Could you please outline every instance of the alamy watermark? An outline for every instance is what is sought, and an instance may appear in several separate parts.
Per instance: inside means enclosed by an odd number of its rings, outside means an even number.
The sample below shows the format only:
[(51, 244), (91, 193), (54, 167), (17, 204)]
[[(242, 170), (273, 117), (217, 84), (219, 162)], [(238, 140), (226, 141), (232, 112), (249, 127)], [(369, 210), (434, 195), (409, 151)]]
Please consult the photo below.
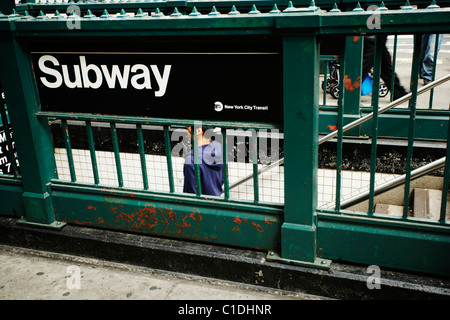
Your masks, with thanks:
[[(76, 29), (81, 29), (81, 8), (77, 5), (71, 5), (67, 7), (66, 13), (68, 18), (67, 23), (67, 28), (71, 30)], [(371, 5), (367, 8), (367, 12), (374, 12), (367, 20), (366, 24), (369, 29), (381, 29), (381, 20), (380, 7), (376, 5)], [(85, 2), (84, 0), (80, 2)]]
[[(262, 164), (269, 164), (278, 161), (280, 156), (280, 141), (282, 137), (278, 129), (261, 129), (257, 130), (253, 129), (227, 129), (227, 139), (226, 144), (229, 162), (247, 162), (246, 160), (252, 161), (255, 157), (255, 153), (257, 153), (258, 162)], [(213, 144), (206, 146), (204, 151), (198, 153), (198, 163), (204, 162), (209, 165), (208, 161), (222, 161), (218, 158), (222, 155), (222, 150), (216, 150), (215, 148), (223, 148), (223, 137), (221, 128), (207, 126), (203, 126), (202, 122), (195, 122), (191, 132), (199, 132), (198, 135), (202, 134), (208, 140), (213, 140), (219, 142), (219, 144)], [(177, 128), (171, 133), (171, 142), (177, 142), (171, 150), (172, 157), (185, 157), (192, 148), (193, 137), (189, 133), (187, 129), (181, 128)], [(258, 136), (258, 145), (256, 149), (252, 143), (252, 137)]]
[(367, 269), (367, 273), (372, 274), (367, 278), (366, 282), (367, 288), (370, 290), (377, 289), (381, 289), (381, 270), (379, 266), (375, 265), (370, 265)]
[(70, 275), (66, 278), (66, 285), (69, 290), (74, 290), (72, 289), (80, 290), (81, 288), (81, 270), (79, 266), (73, 265), (71, 265), (66, 268), (66, 273)]
[(376, 5), (372, 5), (367, 8), (368, 13), (369, 12), (374, 12), (367, 20), (366, 24), (369, 29), (381, 29), (381, 19), (380, 8)]
[(81, 10), (79, 6), (75, 5), (69, 5), (66, 11), (68, 18), (66, 25), (67, 25), (67, 28), (71, 30), (76, 29), (81, 29), (81, 20), (80, 18), (81, 14)]

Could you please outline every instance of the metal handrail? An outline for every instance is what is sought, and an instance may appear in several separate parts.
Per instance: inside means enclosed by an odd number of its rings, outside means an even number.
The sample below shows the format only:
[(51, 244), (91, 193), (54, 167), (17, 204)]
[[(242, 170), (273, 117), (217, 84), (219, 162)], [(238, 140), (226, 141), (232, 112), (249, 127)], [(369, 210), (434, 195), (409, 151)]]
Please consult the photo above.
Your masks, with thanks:
[[(411, 99), (412, 94), (411, 92), (395, 100), (383, 107), (378, 110), (378, 114), (381, 114), (407, 101)], [(426, 92), (444, 83), (450, 79), (450, 74), (447, 75), (439, 79), (429, 83), (417, 90), (417, 96)], [(343, 127), (343, 133), (351, 129), (372, 119), (374, 114), (373, 111), (365, 116), (362, 117), (348, 124)], [(319, 139), (319, 145), (325, 142), (330, 140), (338, 135), (338, 130), (337, 130)]]
[[(417, 96), (429, 91), (434, 88), (450, 80), (450, 74), (447, 75), (437, 80), (430, 82), (426, 85), (417, 90)], [(378, 114), (381, 114), (411, 99), (412, 94), (411, 92), (393, 101), (378, 110)], [(372, 119), (374, 114), (373, 112), (368, 114), (346, 125), (342, 129), (342, 131), (345, 132)], [(284, 157), (257, 171), (259, 175), (271, 169), (284, 163)], [(339, 131), (336, 130), (331, 133), (319, 139), (318, 143), (319, 145), (332, 139), (337, 136)], [(245, 177), (230, 185), (229, 189), (232, 189), (253, 178), (253, 174), (252, 174)]]
[[(411, 171), (410, 181), (421, 177), (429, 173), (439, 169), (445, 166), (446, 157), (442, 158), (421, 167)], [(402, 174), (404, 175), (398, 177), (379, 186), (374, 188), (374, 196), (390, 190), (396, 187), (401, 185), (405, 183), (406, 178), (406, 174)], [(368, 199), (370, 195), (370, 190), (362, 193), (356, 196), (341, 202), (341, 209), (344, 209)]]

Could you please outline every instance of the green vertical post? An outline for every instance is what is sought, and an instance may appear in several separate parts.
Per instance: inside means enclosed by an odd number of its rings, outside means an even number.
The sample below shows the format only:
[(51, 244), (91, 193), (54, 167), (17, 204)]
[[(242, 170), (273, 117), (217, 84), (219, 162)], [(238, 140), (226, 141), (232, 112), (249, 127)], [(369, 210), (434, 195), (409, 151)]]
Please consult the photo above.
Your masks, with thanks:
[[(348, 94), (339, 94), (338, 105), (337, 128), (338, 132), (337, 141), (336, 166), (336, 187), (335, 208), (335, 212), (340, 212), (341, 202), (342, 173), (343, 144), (343, 121), (345, 100), (344, 99)], [(347, 69), (347, 65), (345, 57), (346, 55), (346, 48), (341, 48), (340, 53), (341, 62), (340, 66), (339, 75), (339, 79), (343, 79)], [(344, 92), (345, 84), (344, 86), (344, 81), (339, 81), (339, 92)], [(353, 68), (353, 65), (349, 66)]]
[(447, 202), (449, 189), (450, 177), (450, 126), (448, 126), (447, 143), (446, 157), (444, 171), (443, 184), (442, 189), (441, 202), (441, 206), (439, 222), (442, 224), (446, 224)]
[(283, 82), (284, 142), (285, 198), (285, 205), (284, 222), (281, 228), (281, 258), (309, 262), (314, 262), (316, 258), (316, 232), (315, 215), (317, 204), (318, 139), (318, 98), (319, 48), (317, 40), (313, 34), (303, 36), (286, 36), (283, 40)]
[(13, 37), (8, 38), (5, 36), (0, 38), (0, 46), (2, 50), (0, 57), (0, 79), (6, 96), (8, 100), (8, 109), (10, 120), (14, 133), (14, 140), (20, 163), (24, 192), (22, 197), (26, 216), (23, 222), (53, 227), (59, 227), (65, 225), (56, 223), (50, 194), (47, 186), (51, 179), (57, 178), (56, 166), (50, 128), (47, 121), (41, 121), (35, 116), (40, 106), (35, 79), (32, 73), (31, 61), (28, 55)]
[[(360, 113), (360, 100), (361, 86), (363, 79), (363, 75), (361, 75), (363, 56), (363, 36), (347, 36), (345, 39), (346, 55), (339, 58), (342, 60), (341, 65), (345, 65), (345, 71), (340, 81), (344, 83), (342, 94), (340, 91), (340, 96), (343, 95), (345, 102), (343, 106), (344, 118), (344, 125), (352, 121), (357, 119)], [(359, 127), (346, 132), (346, 135), (350, 135), (359, 136)]]
[(142, 127), (139, 123), (136, 126), (138, 142), (140, 159), (143, 184), (144, 190), (149, 190), (147, 171), (145, 155), (144, 139), (143, 136)]
[[(324, 106), (326, 105), (327, 93), (327, 86), (328, 68), (328, 63), (331, 61), (329, 60), (325, 60), (323, 61), (324, 65), (324, 76), (323, 91), (323, 100), (322, 105)], [(330, 76), (331, 78), (331, 73)]]
[(67, 121), (68, 120), (62, 119), (62, 129), (65, 145), (67, 156), (70, 173), (71, 178), (71, 182), (76, 182), (76, 177), (75, 166), (74, 164), (72, 150), (69, 132)]
[[(194, 157), (194, 165), (195, 177), (196, 191), (196, 195), (199, 196), (201, 195), (201, 182), (200, 169), (199, 152), (198, 138), (197, 129), (202, 127), (201, 122), (200, 124), (196, 122), (194, 125), (193, 133), (192, 140), (193, 138), (193, 143), (191, 144)], [(204, 161), (203, 160), (201, 157), (201, 161)], [(202, 153), (200, 156), (202, 157)]]
[(259, 185), (258, 164), (258, 145), (257, 134), (256, 130), (251, 130), (251, 152), (253, 171), (253, 180), (254, 202), (257, 203), (259, 202)]
[(414, 43), (413, 58), (411, 72), (411, 79), (410, 90), (412, 94), (408, 107), (409, 107), (410, 111), (408, 134), (408, 144), (406, 160), (406, 176), (404, 190), (403, 218), (407, 218), (409, 213), (409, 205), (411, 172), (412, 170), (411, 160), (413, 155), (414, 144), (415, 128), (416, 112), (417, 94), (419, 77), (420, 65), (420, 51), (422, 39), (422, 36), (416, 34), (414, 37)]
[[(435, 42), (434, 53), (433, 62), (432, 77), (431, 81), (435, 81), (436, 71), (437, 60), (439, 48), (439, 34), (435, 34)], [(433, 103), (434, 92), (434, 88), (430, 90), (429, 105), (429, 109), (432, 109)]]
[(168, 126), (164, 126), (164, 138), (165, 142), (166, 158), (168, 174), (169, 182), (169, 188), (171, 193), (175, 192), (174, 181), (173, 171), (172, 156), (171, 151), (172, 153), (170, 142), (169, 128)]
[(390, 100), (392, 103), (394, 94), (395, 74), (396, 75), (395, 71), (396, 65), (397, 49), (398, 35), (395, 35), (394, 38), (393, 52), (392, 63), (391, 85), (390, 90)]
[(114, 122), (111, 122), (110, 125), (112, 140), (113, 150), (115, 158), (116, 170), (118, 182), (118, 185), (121, 189), (124, 185), (122, 171), (121, 164), (119, 146), (117, 131), (116, 126)]
[(85, 122), (86, 126), (86, 130), (89, 148), (90, 152), (92, 169), (93, 172), (94, 182), (97, 186), (100, 183), (98, 171), (97, 161), (96, 158), (94, 141), (92, 128), (91, 121), (87, 121)]
[(223, 127), (222, 132), (222, 144), (223, 150), (222, 148), (223, 156), (223, 170), (224, 190), (224, 198), (225, 200), (229, 200), (230, 196), (229, 179), (228, 166), (228, 159), (227, 138), (227, 129)]
[(384, 42), (381, 38), (377, 36), (375, 44), (375, 50), (373, 66), (373, 74), (372, 97), (372, 106), (373, 110), (372, 129), (371, 159), (370, 164), (370, 179), (369, 188), (370, 192), (369, 201), (368, 214), (373, 216), (374, 206), (374, 199), (375, 195), (374, 191), (375, 187), (376, 165), (377, 153), (378, 123), (379, 95), (378, 93), (379, 91), (381, 71), (381, 65), (382, 53)]

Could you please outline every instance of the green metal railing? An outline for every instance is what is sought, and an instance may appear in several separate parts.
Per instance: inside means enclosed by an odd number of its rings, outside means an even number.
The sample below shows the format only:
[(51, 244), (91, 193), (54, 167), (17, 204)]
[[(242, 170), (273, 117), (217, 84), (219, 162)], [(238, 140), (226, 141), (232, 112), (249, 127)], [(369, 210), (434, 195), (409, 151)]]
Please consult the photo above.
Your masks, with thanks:
[[(219, 15), (213, 2), (204, 3), (202, 11), (188, 5), (181, 10), (168, 6), (161, 17), (157, 2), (145, 7), (148, 12), (133, 7), (133, 14), (121, 11), (116, 17), (112, 14), (118, 5), (92, 4), (98, 11), (87, 11), (90, 3), (83, 3), (81, 15), (71, 18), (55, 13), (55, 6), (37, 4), (38, 12), (6, 15), (0, 16), (1, 80), (7, 97), (8, 109), (21, 168), (21, 184), (12, 186), (0, 180), (2, 203), (9, 199), (16, 199), (2, 215), (23, 216), (22, 223), (54, 227), (56, 222), (120, 230), (249, 248), (270, 252), (268, 259), (327, 269), (333, 259), (448, 276), (450, 263), (446, 253), (450, 248), (450, 223), (443, 218), (444, 202), (439, 221), (410, 218), (407, 213), (410, 196), (410, 181), (415, 176), (411, 161), (416, 139), (435, 137), (448, 141), (449, 116), (446, 110), (428, 117), (417, 110), (417, 96), (445, 79), (418, 89), (418, 51), (421, 33), (450, 33), (450, 10), (441, 8), (389, 10), (380, 11), (384, 21), (379, 29), (368, 29), (367, 19), (373, 12), (364, 11), (359, 5), (352, 11), (342, 12), (335, 8), (327, 12), (321, 10), (313, 3), (301, 9), (290, 3), (276, 5), (264, 10), (253, 5), (245, 12), (231, 6)], [(161, 44), (188, 43), (194, 41), (205, 46), (213, 46), (222, 41), (235, 45), (271, 42), (280, 58), (281, 74), (277, 90), (281, 90), (283, 119), (281, 124), (251, 122), (202, 120), (203, 125), (222, 128), (221, 139), (224, 152), (224, 193), (222, 197), (203, 196), (200, 188), (192, 195), (178, 192), (175, 185), (174, 160), (171, 154), (170, 133), (174, 127), (195, 126), (198, 120), (43, 111), (30, 55), (34, 45), (44, 52), (47, 46), (53, 51), (85, 42), (103, 44), (107, 48), (125, 45), (129, 39), (139, 42), (151, 40), (161, 53), (168, 49)], [(361, 76), (361, 38), (367, 35), (394, 35), (399, 33), (415, 35), (415, 50), (411, 75), (411, 92), (399, 102), (410, 101), (408, 109), (388, 112), (399, 100), (381, 107), (377, 95), (372, 95), (371, 108), (360, 108), (357, 78)], [(377, 140), (384, 135), (383, 126), (387, 119), (394, 124), (393, 136), (407, 138), (404, 203), (405, 208), (401, 218), (375, 212)], [(371, 138), (369, 205), (366, 212), (345, 211), (346, 203), (342, 197), (344, 133), (351, 134), (358, 130)], [(283, 135), (283, 158), (264, 168), (266, 172), (283, 162), (284, 203), (267, 203), (262, 200), (258, 151), (262, 130), (280, 129)], [(252, 181), (253, 201), (233, 200), (231, 193), (236, 184), (229, 181), (230, 171), (228, 153), (230, 132), (237, 129), (248, 130), (251, 172), (247, 181)], [(350, 79), (351, 87), (340, 81), (338, 106), (333, 110), (324, 110), (319, 114), (319, 68), (321, 48), (327, 42), (333, 43), (340, 60), (340, 79)], [(318, 207), (318, 160), (319, 146), (326, 141), (319, 133), (329, 133), (332, 127), (337, 146), (336, 163), (335, 206), (330, 209)], [(168, 192), (152, 190), (152, 180), (148, 179), (145, 135), (147, 126), (157, 126), (162, 133)], [(137, 153), (142, 185), (138, 188), (127, 187), (123, 169), (121, 145), (118, 129), (124, 125), (132, 126), (136, 136)], [(97, 123), (104, 125), (111, 141), (117, 185), (102, 184), (95, 132)], [(80, 180), (74, 154), (76, 139), (72, 133), (71, 121), (81, 122), (86, 137), (89, 163), (92, 170), (92, 180), (88, 183)], [(59, 179), (55, 156), (55, 124), (61, 135), (69, 169), (69, 181)], [(380, 60), (382, 42), (376, 42), (373, 87), (378, 88), (380, 77)], [(450, 174), (449, 164), (446, 160), (441, 193), (446, 196)], [(68, 30), (67, 21), (77, 18), (81, 24), (81, 29)], [(366, 123), (358, 122), (352, 128), (346, 127), (352, 120), (369, 119)], [(34, 9), (34, 5), (28, 4), (21, 9)], [(194, 157), (197, 150), (194, 137)], [(196, 166), (197, 188), (199, 174)], [(323, 130), (324, 123), (331, 128)]]
[[(320, 106), (321, 112), (326, 113), (320, 125), (320, 133), (328, 134), (330, 130), (328, 117), (332, 114), (333, 119), (336, 117), (338, 108), (336, 94), (339, 94), (339, 85), (330, 75), (326, 64), (335, 61), (340, 62), (337, 56), (322, 55), (320, 60), (324, 62), (323, 71), (323, 75), (324, 83), (333, 82), (333, 84), (327, 88), (327, 91), (322, 91), (322, 100)], [(428, 100), (424, 98), (417, 102), (416, 114), (420, 116), (418, 121), (422, 122), (422, 117), (426, 117), (430, 120), (433, 119), (437, 120), (436, 126), (439, 122), (438, 118), (444, 114), (441, 110), (445, 110), (448, 106), (442, 100), (437, 106), (434, 98), (435, 92), (434, 88), (429, 91), (429, 95)], [(398, 138), (402, 139), (407, 138), (407, 133), (393, 129), (397, 121), (397, 117), (408, 112), (408, 106), (402, 105), (401, 108), (390, 110), (385, 116), (384, 122), (391, 130), (382, 130), (382, 136), (395, 139)], [(391, 43), (393, 48), (389, 49), (392, 56), (392, 71), (391, 84), (389, 90), (389, 99), (385, 98), (380, 100), (381, 105), (394, 101), (394, 84), (396, 73), (398, 69), (398, 35), (392, 35)], [(360, 114), (371, 112), (370, 107), (366, 105), (368, 100), (366, 97), (365, 103), (360, 102), (360, 99), (352, 99), (346, 105), (346, 111), (344, 111), (344, 117), (349, 118), (348, 123), (355, 113)], [(421, 132), (416, 132), (417, 138), (445, 140), (445, 132), (442, 131), (435, 135), (430, 132)], [(436, 41), (434, 47), (432, 74), (432, 80), (436, 80), (436, 75), (440, 70), (437, 65), (438, 57), (438, 42)], [(350, 136), (370, 136), (370, 128), (361, 127), (358, 131), (354, 131), (348, 134)], [(403, 40), (403, 46), (401, 50), (405, 51), (405, 45), (411, 46), (411, 61), (413, 44)], [(408, 83), (409, 79), (403, 79), (403, 83)], [(435, 34), (436, 38), (439, 35)]]
[[(397, 64), (398, 40), (398, 35), (393, 35), (392, 60), (392, 70), (391, 85), (389, 89), (390, 102), (393, 102), (394, 90), (395, 90), (394, 85)], [(339, 62), (339, 57), (337, 56), (321, 55), (320, 60), (323, 64), (323, 72), (324, 86), (321, 88), (324, 89), (327, 83), (327, 80), (331, 80), (334, 79), (330, 72), (328, 65), (331, 62), (335, 61)], [(433, 64), (431, 73), (432, 81), (436, 80), (437, 63), (438, 59), (439, 47), (439, 42), (435, 41), (434, 45), (433, 56)], [(333, 104), (327, 105), (327, 94), (325, 93), (330, 93), (329, 90), (325, 91), (325, 89), (322, 97), (322, 102), (321, 107), (331, 106)], [(431, 89), (430, 94), (428, 106), (429, 110), (433, 108), (433, 101), (434, 89)], [(437, 38), (440, 34), (433, 34)], [(337, 98), (330, 94), (333, 98), (337, 99)], [(337, 89), (338, 87), (336, 82)]]
[[(175, 129), (200, 126), (220, 125), (220, 134), (216, 134), (214, 138), (222, 144), (223, 152), (223, 175), (224, 185), (222, 197), (206, 196), (229, 201), (233, 201), (230, 197), (230, 182), (228, 160), (234, 149), (240, 148), (239, 152), (248, 153), (248, 162), (252, 164), (253, 201), (251, 203), (260, 203), (260, 195), (261, 191), (259, 185), (260, 174), (257, 167), (260, 162), (258, 148), (259, 132), (257, 125), (265, 132), (269, 129), (273, 129), (277, 126), (262, 124), (227, 123), (188, 121), (177, 121), (165, 119), (156, 119), (134, 118), (118, 119), (110, 116), (94, 115), (76, 115), (68, 113), (38, 112), (37, 116), (52, 124), (57, 123), (61, 125), (61, 134), (64, 141), (64, 145), (70, 176), (70, 183), (78, 184), (76, 168), (72, 148), (69, 120), (80, 122), (85, 128), (93, 176), (93, 185), (97, 187), (107, 187), (100, 182), (98, 161), (96, 155), (95, 140), (92, 127), (92, 122), (106, 124), (110, 129), (110, 135), (114, 157), (114, 165), (118, 184), (114, 187), (124, 188), (124, 179), (122, 171), (121, 156), (116, 125), (126, 124), (136, 128), (140, 164), (142, 175), (142, 191), (148, 191), (150, 182), (148, 176), (145, 154), (146, 147), (143, 136), (143, 126), (155, 126), (164, 132), (164, 155), (167, 167), (168, 177), (167, 185), (170, 193), (175, 193), (174, 170), (172, 161), (173, 145), (171, 145), (171, 132)], [(204, 196), (201, 191), (198, 146), (195, 145), (197, 141), (196, 137), (190, 141), (195, 160), (196, 191), (196, 198)], [(250, 135), (249, 146), (244, 145), (236, 146), (237, 140), (226, 132), (239, 130)], [(62, 179), (55, 179), (54, 182), (62, 182)]]
[[(406, 157), (406, 173), (402, 180), (405, 184), (403, 212), (402, 218), (407, 219), (409, 212), (410, 183), (412, 179), (412, 174), (411, 161), (414, 144), (414, 123), (416, 112), (416, 100), (418, 95), (422, 94), (447, 81), (450, 80), (450, 74), (419, 89), (417, 85), (418, 84), (420, 45), (420, 36), (416, 38), (413, 61), (413, 67), (411, 71), (411, 77), (413, 80), (410, 93), (380, 108), (378, 104), (379, 99), (378, 95), (372, 95), (373, 112), (345, 126), (342, 124), (342, 113), (337, 126), (337, 131), (320, 138), (319, 144), (326, 142), (337, 136), (338, 138), (337, 174), (336, 193), (336, 204), (335, 209), (338, 213), (341, 209), (341, 179), (340, 168), (342, 165), (343, 133), (361, 124), (370, 120), (372, 121), (371, 149), (370, 170), (370, 183), (369, 192), (365, 192), (364, 197), (359, 196), (354, 199), (346, 200), (345, 207), (367, 198), (369, 199), (368, 210), (368, 215), (373, 215), (375, 194), (375, 181), (377, 150), (377, 144), (379, 115), (409, 100), (410, 118), (408, 140), (408, 151)], [(380, 73), (381, 51), (376, 51), (374, 66), (375, 69), (374, 74), (373, 88), (379, 87)], [(446, 224), (446, 206), (442, 206), (439, 223)], [(444, 182), (442, 193), (442, 202), (446, 203), (448, 188)], [(437, 161), (434, 170), (440, 169), (444, 164), (442, 159)], [(423, 171), (423, 174), (430, 172), (429, 166), (426, 170), (417, 169), (419, 173)], [(381, 187), (379, 190), (386, 191), (390, 189)], [(376, 50), (381, 50), (379, 42)], [(392, 187), (399, 185), (398, 180)], [(342, 111), (342, 103), (340, 100), (340, 108)], [(449, 178), (445, 176), (444, 180)]]

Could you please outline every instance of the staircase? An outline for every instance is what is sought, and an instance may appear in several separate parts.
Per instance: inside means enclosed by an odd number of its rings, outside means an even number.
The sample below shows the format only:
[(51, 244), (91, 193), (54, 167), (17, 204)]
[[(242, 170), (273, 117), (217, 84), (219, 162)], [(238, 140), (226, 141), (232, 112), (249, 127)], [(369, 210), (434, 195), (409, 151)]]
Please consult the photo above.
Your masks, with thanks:
[[(416, 188), (412, 191), (411, 198), (411, 202), (409, 216), (417, 218), (435, 220), (439, 220), (440, 216), (442, 192), (441, 190)], [(402, 216), (403, 212), (403, 206), (380, 203), (376, 204), (374, 212), (379, 213), (387, 214), (395, 216)], [(450, 198), (448, 196), (447, 199), (446, 221), (450, 221)]]

